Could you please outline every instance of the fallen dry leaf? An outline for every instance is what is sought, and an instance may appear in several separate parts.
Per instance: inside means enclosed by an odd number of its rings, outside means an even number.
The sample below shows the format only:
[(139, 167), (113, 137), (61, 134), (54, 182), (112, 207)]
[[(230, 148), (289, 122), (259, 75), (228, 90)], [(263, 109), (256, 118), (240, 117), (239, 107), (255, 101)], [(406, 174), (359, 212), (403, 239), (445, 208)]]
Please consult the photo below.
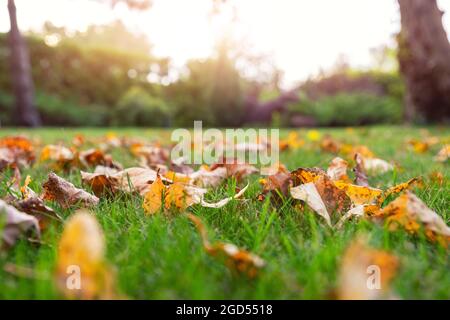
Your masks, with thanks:
[(121, 170), (123, 169), (121, 164), (113, 160), (111, 155), (104, 153), (101, 149), (97, 149), (93, 148), (85, 151), (80, 152), (78, 156), (80, 162), (83, 166), (87, 168), (93, 166), (101, 166)]
[[(128, 168), (124, 170), (116, 172), (116, 171), (107, 170), (103, 167), (97, 167), (94, 173), (90, 173), (81, 171), (82, 182), (91, 187), (94, 193), (98, 196), (113, 194), (119, 191), (121, 192), (130, 193), (136, 192), (144, 196), (152, 183), (156, 180), (157, 172), (149, 168), (142, 168), (136, 167)], [(161, 177), (162, 181), (167, 182), (173, 182), (164, 177)]]
[(18, 136), (11, 136), (7, 137), (0, 138), (0, 171), (8, 167), (28, 167), (34, 162), (35, 158), (34, 149), (31, 141), (24, 137)]
[(331, 220), (330, 215), (314, 183), (313, 182), (309, 182), (290, 189), (291, 195), (294, 199), (302, 200), (315, 212), (325, 219), (325, 220), (331, 228)]
[(173, 207), (179, 210), (183, 210), (192, 205), (199, 204), (204, 207), (215, 208), (220, 208), (224, 206), (229, 202), (234, 199), (240, 198), (247, 189), (248, 185), (237, 193), (236, 195), (221, 200), (215, 203), (209, 203), (204, 200), (204, 196), (208, 190), (190, 185), (188, 185), (178, 182), (166, 185), (164, 185), (159, 175), (158, 177), (150, 186), (147, 192), (144, 196), (143, 207), (147, 214), (153, 214), (164, 208), (167, 210)]
[(213, 171), (218, 168), (222, 168), (222, 167), (226, 169), (226, 178), (235, 178), (237, 182), (241, 181), (248, 176), (255, 173), (259, 171), (256, 167), (247, 163), (240, 163), (235, 159), (223, 159), (219, 162), (211, 165), (210, 170)]
[(39, 160), (41, 161), (45, 161), (50, 160), (58, 162), (62, 165), (72, 162), (74, 160), (75, 156), (74, 152), (68, 148), (60, 145), (46, 145), (41, 151), (41, 152)]
[(218, 167), (214, 170), (212, 170), (206, 166), (201, 166), (199, 169), (190, 175), (191, 183), (197, 186), (205, 188), (212, 187), (216, 187), (220, 185), (227, 177), (227, 169), (224, 167)]
[(351, 200), (354, 205), (369, 204), (375, 204), (383, 193), (383, 190), (366, 186), (361, 186), (343, 182), (341, 181), (335, 181), (334, 184), (336, 187), (344, 191)]
[(21, 176), (20, 175), (20, 171), (16, 167), (14, 177), (10, 189), (9, 195), (3, 199), (9, 204), (13, 206), (20, 211), (33, 216), (37, 218), (41, 230), (44, 230), (52, 220), (62, 221), (62, 218), (51, 208), (45, 205), (44, 201), (29, 187), (31, 180), (31, 176), (27, 176), (23, 185), (20, 185)]
[(427, 237), (432, 240), (437, 240), (445, 245), (450, 241), (450, 229), (439, 215), (426, 206), (415, 194), (407, 190), (407, 191), (378, 212), (372, 216), (375, 218), (381, 218), (386, 220), (386, 222), (391, 230), (396, 230), (399, 226), (411, 233), (418, 233), (422, 224), (425, 228)]
[(333, 158), (327, 170), (327, 174), (333, 182), (334, 181), (339, 181), (350, 182), (350, 180), (347, 174), (348, 164), (348, 162), (343, 159), (339, 157)]
[(394, 256), (385, 251), (369, 248), (362, 239), (357, 239), (348, 247), (343, 256), (340, 268), (339, 277), (339, 284), (337, 290), (337, 298), (343, 300), (371, 300), (391, 298), (392, 294), (390, 291), (390, 283), (395, 276), (399, 265), (398, 259)]
[(0, 220), (3, 221), (3, 226), (1, 234), (2, 245), (8, 248), (14, 245), (17, 240), (22, 236), (30, 233), (35, 235), (38, 239), (40, 236), (40, 230), (38, 222), (36, 218), (18, 210), (14, 207), (8, 204), (4, 201), (0, 199)]
[(259, 200), (263, 200), (267, 194), (271, 194), (271, 199), (276, 202), (278, 202), (283, 198), (289, 196), (289, 189), (292, 180), (291, 175), (284, 165), (279, 165), (276, 173), (268, 176), (268, 177), (260, 180), (260, 184), (261, 184), (263, 188), (262, 193), (258, 197)]
[(435, 161), (442, 162), (446, 162), (450, 157), (450, 145), (448, 144), (444, 146), (443, 146), (434, 158)]
[(78, 211), (67, 221), (59, 243), (56, 273), (56, 280), (59, 290), (65, 297), (73, 299), (111, 299), (116, 297), (114, 285), (114, 274), (111, 268), (107, 264), (104, 259), (105, 251), (105, 240), (101, 229), (94, 216), (85, 211)]
[(71, 183), (58, 176), (54, 173), (48, 173), (48, 179), (43, 185), (43, 193), (41, 196), (42, 199), (51, 201), (55, 201), (59, 204), (64, 208), (67, 208), (74, 205), (79, 204), (86, 206), (94, 206), (98, 204), (99, 200), (97, 197), (89, 193), (82, 189), (77, 188)]
[(364, 160), (363, 160), (362, 156), (358, 153), (356, 153), (354, 157), (355, 162), (355, 166), (353, 170), (355, 174), (355, 184), (360, 186), (364, 186), (368, 187), (369, 185), (368, 180), (363, 163)]
[(161, 210), (163, 203), (163, 199), (166, 188), (158, 174), (155, 180), (150, 186), (147, 192), (144, 197), (143, 206), (144, 209), (147, 214), (153, 214)]
[(213, 256), (225, 256), (225, 264), (234, 272), (244, 274), (251, 278), (257, 276), (259, 270), (265, 266), (265, 261), (260, 257), (245, 250), (239, 248), (233, 244), (219, 242), (212, 244), (210, 244), (206, 229), (202, 221), (196, 216), (192, 214), (188, 214), (187, 217), (193, 222), (201, 236), (204, 248), (207, 253)]
[(315, 167), (313, 168), (298, 168), (298, 169), (291, 172), (292, 181), (294, 186), (301, 184), (312, 182), (316, 181), (320, 176), (322, 176), (326, 175), (326, 173), (323, 169)]

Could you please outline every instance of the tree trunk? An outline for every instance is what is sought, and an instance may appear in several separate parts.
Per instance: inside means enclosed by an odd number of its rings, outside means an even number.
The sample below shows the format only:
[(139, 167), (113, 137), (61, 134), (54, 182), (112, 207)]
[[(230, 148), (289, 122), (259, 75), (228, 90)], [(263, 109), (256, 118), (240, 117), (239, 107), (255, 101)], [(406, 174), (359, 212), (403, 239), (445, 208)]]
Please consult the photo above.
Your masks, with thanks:
[(12, 83), (15, 99), (15, 107), (13, 110), (13, 118), (18, 125), (37, 127), (41, 125), (41, 119), (34, 105), (34, 88), (31, 73), (30, 59), (26, 44), (20, 33), (17, 22), (16, 11), (14, 0), (8, 0), (8, 7), (11, 27), (8, 40)]
[(398, 56), (401, 72), (405, 80), (406, 85), (405, 118), (409, 121), (417, 115), (424, 117), (427, 121), (448, 121), (450, 117), (450, 45), (442, 23), (443, 12), (440, 11), (435, 0), (398, 0), (400, 6), (401, 20), (401, 31), (398, 37), (399, 51)]

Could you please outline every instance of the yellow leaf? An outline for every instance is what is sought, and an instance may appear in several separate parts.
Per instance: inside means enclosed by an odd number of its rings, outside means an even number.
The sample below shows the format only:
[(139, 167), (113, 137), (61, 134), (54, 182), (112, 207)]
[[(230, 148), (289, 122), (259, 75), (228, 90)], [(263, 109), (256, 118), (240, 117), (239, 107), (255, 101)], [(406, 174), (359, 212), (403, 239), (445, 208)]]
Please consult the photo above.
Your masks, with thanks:
[(165, 186), (162, 181), (158, 173), (156, 178), (149, 188), (148, 192), (144, 196), (143, 208), (147, 214), (153, 214), (157, 212), (161, 209), (162, 205), (162, 201), (165, 190)]
[(364, 186), (360, 186), (348, 183), (341, 181), (334, 181), (334, 185), (338, 188), (345, 191), (345, 192), (349, 197), (354, 205), (369, 204), (376, 203), (378, 198), (383, 192), (381, 189), (378, 189)]
[(169, 208), (174, 207), (180, 210), (183, 210), (189, 206), (192, 202), (192, 200), (186, 192), (183, 183), (177, 182), (168, 186), (165, 195), (164, 205), (166, 209), (171, 209)]
[(114, 275), (107, 265), (104, 260), (105, 248), (104, 237), (100, 227), (93, 215), (85, 211), (79, 211), (72, 216), (67, 222), (58, 246), (58, 256), (56, 272), (56, 278), (59, 290), (68, 298), (89, 299), (110, 299), (114, 297)]

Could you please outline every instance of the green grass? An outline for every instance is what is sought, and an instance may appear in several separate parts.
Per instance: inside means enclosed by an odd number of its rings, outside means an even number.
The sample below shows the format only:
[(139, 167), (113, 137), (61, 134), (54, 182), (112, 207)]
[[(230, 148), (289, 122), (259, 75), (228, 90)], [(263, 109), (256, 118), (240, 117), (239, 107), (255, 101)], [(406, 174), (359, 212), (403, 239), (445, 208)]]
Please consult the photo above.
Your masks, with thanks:
[[(366, 221), (351, 221), (341, 231), (331, 230), (315, 215), (310, 212), (301, 213), (286, 205), (280, 208), (273, 207), (269, 202), (259, 203), (255, 197), (260, 191), (257, 175), (250, 179), (251, 185), (244, 197), (249, 201), (234, 201), (219, 210), (195, 206), (188, 209), (202, 218), (207, 225), (211, 239), (227, 241), (252, 251), (266, 260), (267, 265), (258, 278), (251, 280), (233, 275), (223, 263), (207, 255), (202, 247), (200, 238), (192, 225), (184, 215), (158, 216), (149, 217), (144, 214), (141, 197), (136, 196), (112, 200), (102, 199), (99, 206), (93, 210), (105, 233), (107, 246), (107, 261), (116, 268), (120, 291), (129, 298), (150, 299), (327, 299), (336, 285), (339, 262), (346, 247), (358, 233), (366, 233), (372, 246), (390, 251), (400, 259), (400, 269), (392, 284), (393, 289), (399, 298), (426, 299), (450, 299), (450, 279), (448, 250), (419, 236), (409, 235), (403, 231), (389, 232), (382, 226)], [(367, 144), (379, 157), (397, 163), (401, 169), (369, 179), (372, 186), (386, 187), (420, 175), (425, 178), (426, 187), (415, 191), (424, 202), (449, 222), (449, 165), (432, 161), (438, 147), (424, 154), (415, 154), (406, 147), (405, 139), (422, 136), (419, 128), (386, 127), (357, 128), (351, 135), (345, 129), (319, 130), (351, 143)], [(48, 299), (61, 298), (53, 285), (53, 273), (62, 225), (54, 224), (43, 235), (43, 244), (38, 247), (22, 240), (11, 250), (0, 253), (0, 299)], [(36, 130), (2, 129), (0, 136), (21, 133), (42, 139), (43, 143), (53, 143), (57, 141), (70, 141), (75, 133), (83, 132), (87, 137), (102, 136), (108, 129), (48, 129)], [(333, 155), (316, 150), (302, 148), (294, 152), (290, 151), (281, 154), (281, 161), (291, 170), (300, 167), (318, 166), (326, 168)], [(20, 277), (3, 271), (6, 262), (33, 269), (41, 277), (33, 278)], [(114, 131), (119, 135), (139, 136), (154, 139), (159, 136), (168, 137), (168, 133), (156, 130), (121, 129)], [(23, 172), (33, 177), (32, 188), (38, 192), (47, 174), (39, 165)], [(221, 189), (208, 192), (207, 200), (218, 200), (227, 195), (233, 182), (228, 180)], [(136, 165), (136, 161), (125, 152), (116, 149), (112, 155), (126, 167)], [(431, 171), (442, 171), (447, 181), (442, 187), (429, 181), (428, 176)], [(79, 172), (75, 170), (68, 174), (58, 173), (78, 186), (82, 186)], [(427, 128), (432, 134), (449, 139), (449, 128)], [(61, 210), (57, 205), (52, 205), (66, 219), (74, 210)], [(5, 190), (1, 186), (0, 196), (4, 196)], [(302, 137), (307, 131), (299, 130)]]

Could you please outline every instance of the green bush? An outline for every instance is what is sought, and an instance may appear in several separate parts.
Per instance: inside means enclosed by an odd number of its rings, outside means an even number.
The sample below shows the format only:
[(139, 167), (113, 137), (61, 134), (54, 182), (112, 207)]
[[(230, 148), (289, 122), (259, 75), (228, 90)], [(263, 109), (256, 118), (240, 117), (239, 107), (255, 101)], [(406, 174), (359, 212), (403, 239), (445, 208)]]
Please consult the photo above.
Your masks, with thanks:
[(69, 99), (63, 99), (57, 96), (46, 94), (47, 93), (37, 92), (35, 99), (37, 107), (43, 121), (44, 125), (53, 126), (103, 126), (108, 124), (108, 108), (104, 106), (92, 104), (86, 105), (81, 105)]
[(115, 109), (112, 121), (112, 125), (139, 126), (153, 126), (162, 127), (170, 125), (170, 109), (166, 102), (162, 99), (151, 95), (146, 91), (139, 87), (131, 87), (119, 101)]
[(314, 101), (306, 99), (301, 99), (299, 103), (291, 106), (291, 112), (314, 117), (319, 125), (326, 126), (337, 126), (362, 125), (380, 123), (397, 123), (401, 121), (402, 115), (402, 107), (398, 100), (392, 97), (379, 96), (357, 93), (359, 94), (340, 94), (324, 97)]

